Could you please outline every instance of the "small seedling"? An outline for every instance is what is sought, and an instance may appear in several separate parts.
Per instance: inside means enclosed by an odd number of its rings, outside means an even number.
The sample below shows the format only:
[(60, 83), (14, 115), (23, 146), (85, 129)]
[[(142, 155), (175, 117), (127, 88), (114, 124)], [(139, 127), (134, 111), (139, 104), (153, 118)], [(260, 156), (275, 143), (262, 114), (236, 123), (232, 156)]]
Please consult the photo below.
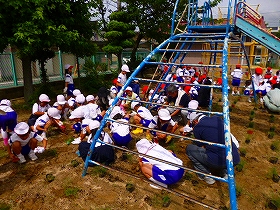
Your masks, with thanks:
[(273, 127), (270, 127), (270, 132), (275, 132), (275, 126), (271, 126)]
[(249, 119), (251, 122), (254, 118), (254, 116), (250, 115), (249, 118)]
[(254, 122), (250, 121), (248, 127), (250, 128), (254, 128)]
[(164, 207), (168, 207), (170, 205), (171, 201), (170, 197), (166, 195), (165, 196), (164, 195), (162, 199), (163, 203), (162, 206)]
[(236, 186), (236, 195), (237, 197), (241, 196), (243, 190), (240, 186)]
[(274, 137), (275, 133), (276, 132), (268, 132), (268, 138), (271, 139)]
[(240, 153), (240, 156), (245, 157), (247, 152), (245, 148), (241, 148), (239, 149)]
[(278, 158), (276, 157), (270, 157), (269, 160), (269, 162), (273, 164), (277, 164), (278, 160)]
[(75, 187), (66, 187), (64, 191), (64, 193), (67, 197), (70, 196), (74, 196), (75, 197), (80, 190), (79, 188)]
[(269, 122), (273, 123), (275, 120), (275, 116), (274, 115), (270, 115), (269, 120)]
[(11, 208), (11, 206), (5, 203), (0, 203), (0, 209), (3, 210), (10, 210)]
[(280, 178), (277, 171), (275, 167), (273, 167), (273, 169), (272, 167), (268, 173), (267, 177), (271, 179), (275, 182), (277, 183), (277, 181), (278, 183)]
[(266, 207), (268, 207), (270, 209), (276, 210), (280, 208), (280, 198), (278, 194), (278, 197), (274, 196), (273, 198), (268, 199), (266, 203)]
[(108, 169), (104, 168), (100, 166), (93, 167), (93, 170), (91, 171), (91, 175), (95, 176), (99, 176), (101, 178), (106, 176), (107, 174), (108, 176)]
[(76, 160), (72, 160), (71, 163), (72, 168), (73, 167), (77, 167), (80, 163)]
[(251, 116), (254, 116), (255, 115), (255, 111), (253, 109), (250, 113)]
[(184, 177), (186, 180), (190, 180), (194, 177), (193, 176), (191, 173), (187, 172), (186, 172), (184, 176)]
[(135, 189), (135, 185), (131, 183), (127, 183), (126, 186), (126, 190), (129, 192), (133, 192)]
[(236, 169), (239, 173), (240, 172), (243, 170), (245, 163), (245, 161), (240, 161), (240, 163), (236, 165)]
[(51, 182), (54, 181), (55, 177), (53, 174), (46, 174), (46, 180), (47, 182)]
[(274, 140), (270, 146), (271, 150), (275, 151), (279, 151), (280, 149), (280, 141), (278, 140), (275, 141)]

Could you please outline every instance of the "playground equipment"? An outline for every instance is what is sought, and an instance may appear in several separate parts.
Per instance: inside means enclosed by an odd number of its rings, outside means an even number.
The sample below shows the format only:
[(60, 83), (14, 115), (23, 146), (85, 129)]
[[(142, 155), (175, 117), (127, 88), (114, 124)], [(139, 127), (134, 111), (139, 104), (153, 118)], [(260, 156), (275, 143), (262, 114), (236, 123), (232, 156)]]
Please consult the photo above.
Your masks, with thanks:
[[(223, 83), (215, 85), (199, 85), (211, 89), (209, 109), (196, 111), (209, 115), (219, 115), (224, 119), (225, 144), (214, 144), (215, 146), (224, 148), (226, 152), (227, 178), (222, 178), (207, 174), (182, 166), (175, 165), (182, 168), (187, 171), (193, 172), (204, 175), (219, 181), (227, 182), (230, 202), (230, 209), (234, 210), (238, 208), (236, 197), (234, 172), (234, 168), (232, 160), (232, 148), (231, 144), (228, 91), (229, 55), (230, 47), (235, 46), (239, 46), (238, 50), (234, 51), (242, 56), (242, 66), (248, 66), (248, 71), (250, 74), (250, 63), (242, 37), (243, 33), (257, 41), (276, 53), (280, 55), (280, 41), (264, 29), (263, 18), (256, 12), (249, 7), (245, 2), (241, 2), (229, 0), (227, 19), (222, 23), (216, 23), (212, 16), (212, 11), (209, 2), (199, 5), (197, 0), (190, 0), (183, 10), (178, 10), (179, 0), (177, 0), (175, 6), (172, 21), (170, 38), (165, 41), (152, 51), (134, 71), (116, 97), (101, 123), (100, 127), (94, 136), (89, 152), (84, 165), (83, 176), (85, 176), (88, 168), (88, 164), (91, 163), (103, 166), (102, 164), (89, 160), (94, 149), (96, 142), (100, 142), (99, 137), (107, 122), (115, 122), (109, 116), (113, 108), (119, 99), (125, 99), (123, 96), (124, 91), (133, 81), (137, 80), (142, 84), (146, 84), (155, 90), (151, 97), (150, 101), (139, 101), (147, 106), (156, 104), (152, 100), (156, 93), (159, 93), (162, 85), (175, 84), (179, 86), (191, 86), (194, 84), (177, 83), (166, 79), (169, 74), (174, 74), (174, 67), (182, 67), (186, 65), (194, 67), (203, 71), (211, 78), (221, 77)], [(220, 111), (212, 112), (212, 96), (215, 89), (221, 90), (223, 105)], [(151, 78), (141, 78), (139, 73), (145, 68), (153, 65), (155, 71)], [(180, 195), (191, 201), (211, 209), (217, 208), (203, 203), (180, 192)], [(175, 138), (182, 138), (186, 141), (200, 141), (189, 137), (168, 133)], [(137, 155), (138, 153), (134, 151), (113, 145), (109, 145), (115, 148), (121, 150)], [(160, 61), (151, 61), (157, 55), (161, 55)], [(182, 110), (190, 110), (187, 108), (173, 107)], [(165, 71), (161, 70), (160, 66), (165, 66)], [(140, 127), (131, 124), (130, 127)], [(206, 57), (202, 56), (207, 53)], [(204, 59), (202, 64), (201, 59)], [(170, 189), (165, 190), (172, 191)]]

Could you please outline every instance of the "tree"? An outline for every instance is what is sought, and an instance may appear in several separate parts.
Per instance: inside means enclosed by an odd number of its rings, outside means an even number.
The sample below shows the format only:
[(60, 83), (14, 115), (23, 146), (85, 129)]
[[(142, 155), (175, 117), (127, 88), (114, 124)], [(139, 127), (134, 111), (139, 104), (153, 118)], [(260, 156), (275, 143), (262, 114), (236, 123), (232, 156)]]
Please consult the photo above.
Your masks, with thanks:
[(116, 11), (118, 12), (113, 12), (110, 16), (110, 21), (107, 26), (108, 27), (108, 31), (106, 32), (104, 36), (108, 41), (108, 44), (102, 49), (106, 52), (115, 54), (118, 58), (119, 69), (120, 69), (122, 62), (122, 53), (124, 48), (132, 47), (133, 46), (133, 42), (132, 38), (136, 35), (134, 31), (135, 27), (131, 24), (130, 25), (131, 21), (130, 14), (129, 16), (126, 12), (120, 11)]
[(93, 46), (93, 44), (89, 41), (93, 34), (92, 27), (90, 20), (91, 15), (88, 8), (93, 5), (88, 2), (83, 0), (68, 1), (70, 0), (31, 0), (27, 1), (17, 0), (10, 0), (8, 1), (0, 0), (1, 5), (0, 10), (0, 46), (3, 50), (8, 44), (17, 49), (18, 55), (22, 61), (24, 82), (24, 97), (26, 101), (29, 99), (32, 94), (33, 90), (31, 68), (31, 60), (39, 60), (40, 62), (44, 62), (44, 58), (49, 59), (52, 55), (47, 53), (42, 56), (40, 53), (52, 51), (53, 47), (60, 47), (68, 52), (72, 52), (72, 49), (77, 49), (76, 46)]

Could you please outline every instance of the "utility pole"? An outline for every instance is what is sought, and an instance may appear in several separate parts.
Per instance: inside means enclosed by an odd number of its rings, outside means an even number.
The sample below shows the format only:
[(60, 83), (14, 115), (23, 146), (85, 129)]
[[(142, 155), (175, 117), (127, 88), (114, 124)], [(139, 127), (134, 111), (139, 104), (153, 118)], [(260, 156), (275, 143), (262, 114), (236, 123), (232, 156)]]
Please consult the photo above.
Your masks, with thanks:
[(117, 10), (120, 11), (121, 11), (121, 0), (117, 0)]

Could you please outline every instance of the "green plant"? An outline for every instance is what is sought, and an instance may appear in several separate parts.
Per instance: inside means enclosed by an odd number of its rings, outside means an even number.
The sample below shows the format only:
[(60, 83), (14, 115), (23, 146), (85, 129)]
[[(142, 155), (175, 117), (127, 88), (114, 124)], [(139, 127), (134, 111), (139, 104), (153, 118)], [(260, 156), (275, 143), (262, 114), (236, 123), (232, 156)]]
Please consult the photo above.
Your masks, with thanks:
[(275, 133), (276, 132), (268, 132), (268, 135), (267, 135), (269, 139), (272, 139), (274, 137)]
[(254, 122), (250, 121), (248, 127), (250, 128), (254, 128)]
[(241, 148), (239, 149), (240, 153), (240, 156), (245, 157), (247, 152), (245, 148)]
[(11, 208), (11, 206), (5, 203), (0, 203), (0, 210), (10, 210)]
[(278, 157), (270, 157), (269, 160), (269, 162), (273, 164), (277, 164), (278, 161)]
[(235, 165), (237, 166), (235, 167), (238, 172), (241, 172), (243, 170), (245, 163), (246, 162), (242, 160), (238, 163), (240, 164)]
[(80, 190), (79, 188), (75, 187), (68, 186), (68, 188), (67, 186), (64, 190), (64, 194), (68, 197), (69, 196), (76, 196), (77, 194)]
[(167, 148), (169, 150), (173, 151), (175, 154), (178, 150), (178, 149), (174, 142), (175, 141), (171, 141), (170, 143), (169, 141), (169, 144)]
[(272, 167), (268, 173), (267, 176), (267, 178), (271, 179), (275, 182), (277, 182), (275, 183), (279, 182), (279, 176), (276, 168), (274, 167)]
[(269, 122), (273, 123), (275, 120), (275, 116), (274, 115), (270, 115), (269, 118)]
[(270, 129), (271, 132), (275, 132), (275, 126), (271, 126)]
[(267, 207), (270, 209), (273, 209), (278, 210), (276, 209), (280, 208), (280, 196), (278, 195), (276, 196), (272, 196), (271, 198), (267, 199), (266, 206)]
[(241, 196), (243, 189), (242, 187), (238, 186), (236, 186), (236, 195), (237, 197)]
[(186, 172), (184, 176), (184, 177), (186, 180), (190, 180), (194, 177), (193, 176), (191, 173), (187, 172)]
[(254, 116), (250, 115), (249, 118), (249, 119), (251, 122), (254, 118)]
[(127, 183), (126, 186), (126, 190), (130, 192), (133, 192), (135, 189), (135, 185), (132, 183)]
[(275, 141), (274, 140), (270, 146), (271, 150), (275, 151), (279, 151), (280, 149), (280, 141), (278, 140)]
[(0, 158), (8, 156), (8, 154), (6, 150), (0, 150)]
[(44, 158), (54, 157), (57, 157), (57, 150), (55, 149), (49, 149), (45, 151), (43, 151), (45, 152), (40, 155)]
[(106, 176), (107, 174), (108, 176), (108, 169), (104, 168), (100, 166), (95, 166), (97, 167), (93, 167), (91, 173), (92, 176), (97, 176), (101, 177), (101, 178)]

